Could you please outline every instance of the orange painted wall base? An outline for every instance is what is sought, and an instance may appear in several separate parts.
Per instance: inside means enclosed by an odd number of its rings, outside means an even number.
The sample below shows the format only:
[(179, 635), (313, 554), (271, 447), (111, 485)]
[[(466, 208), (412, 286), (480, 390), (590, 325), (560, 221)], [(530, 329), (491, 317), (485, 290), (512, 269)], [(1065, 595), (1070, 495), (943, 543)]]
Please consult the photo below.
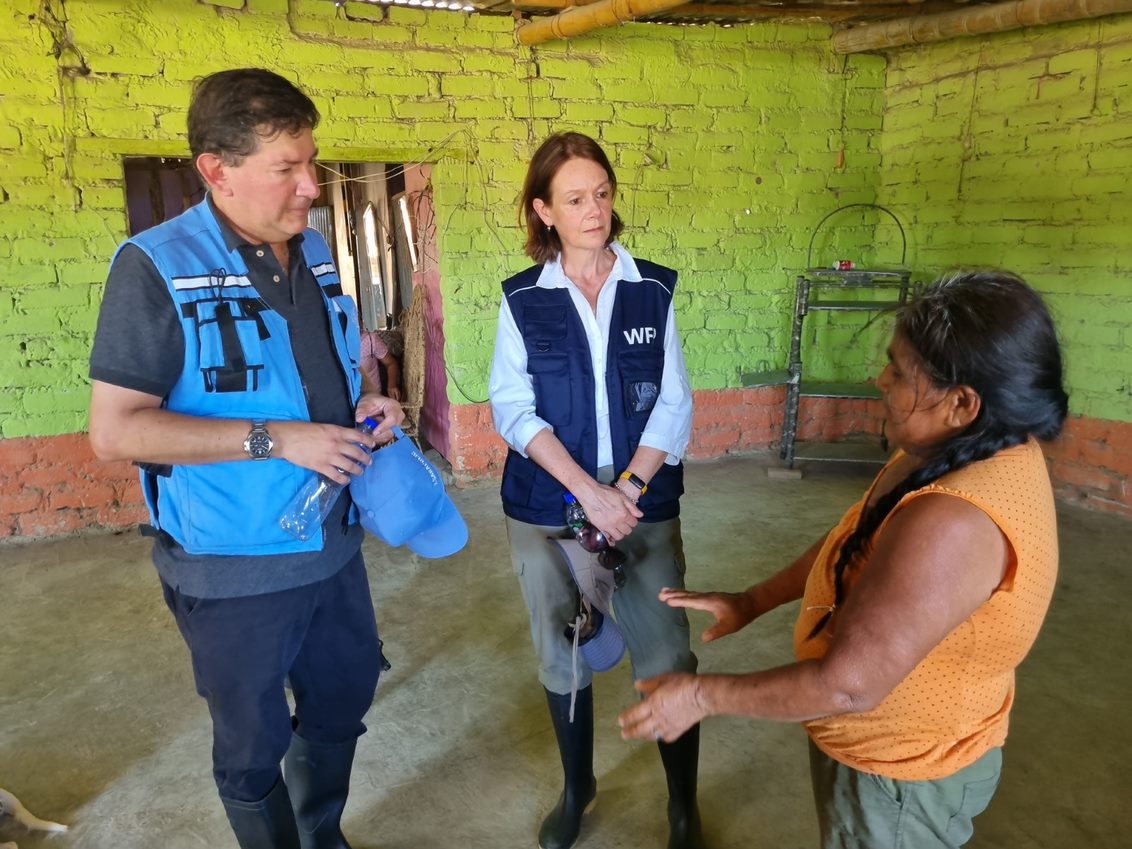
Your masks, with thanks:
[(1060, 438), (1045, 449), (1056, 493), (1062, 499), (1094, 509), (1132, 518), (1132, 424), (1128, 423), (1074, 416), (1069, 419)]
[[(126, 528), (146, 519), (135, 468), (124, 462), (106, 463), (94, 458), (85, 434), (70, 434), (65, 436), (0, 440), (0, 540), (41, 539), (67, 535), (89, 528)], [(1064, 500), (1132, 518), (1132, 424), (1072, 416), (1060, 440), (1046, 449), (1056, 493)], [(690, 459), (709, 459), (733, 453), (764, 451), (776, 447), (782, 428), (783, 388), (696, 391), (693, 435), (688, 454)], [(451, 462), (457, 482), (470, 482), (500, 475), (506, 448), (494, 431), (488, 404), (450, 407)], [(799, 440), (832, 441), (861, 438), (880, 433), (878, 402), (804, 398), (799, 424)]]
[[(695, 392), (692, 436), (688, 452), (689, 459), (709, 459), (732, 453), (762, 451), (776, 445), (781, 435), (785, 390), (779, 386), (762, 388)], [(452, 461), (457, 480), (470, 481), (501, 474), (506, 452), (505, 443), (494, 433), (489, 404), (452, 407), (450, 434), (456, 459)], [(833, 441), (866, 436), (881, 431), (878, 402), (819, 399), (803, 399), (798, 429), (799, 439)]]
[(108, 463), (95, 459), (85, 432), (60, 436), (0, 440), (0, 538), (47, 538), (67, 535), (83, 529), (97, 527), (123, 528), (142, 521), (146, 516), (136, 469), (127, 462)]

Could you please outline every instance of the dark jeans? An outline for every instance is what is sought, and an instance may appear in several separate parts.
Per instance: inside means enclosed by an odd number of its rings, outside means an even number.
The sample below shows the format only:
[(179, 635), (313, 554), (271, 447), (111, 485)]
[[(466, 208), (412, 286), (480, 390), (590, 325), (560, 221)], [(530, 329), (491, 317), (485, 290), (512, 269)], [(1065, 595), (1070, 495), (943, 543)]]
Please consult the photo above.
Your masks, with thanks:
[[(163, 585), (165, 599), (190, 650), (197, 691), (207, 701), (213, 724), (213, 764), (215, 780), (222, 798), (253, 802), (267, 796), (279, 778), (281, 761), (290, 744), (292, 730), (311, 742), (338, 743), (356, 738), (366, 730), (362, 719), (372, 702), (382, 662), (376, 622), (363, 559), (360, 551), (343, 569), (326, 580), (279, 592), (236, 598), (193, 598)], [(284, 684), (289, 679), (296, 704), (293, 724)]]

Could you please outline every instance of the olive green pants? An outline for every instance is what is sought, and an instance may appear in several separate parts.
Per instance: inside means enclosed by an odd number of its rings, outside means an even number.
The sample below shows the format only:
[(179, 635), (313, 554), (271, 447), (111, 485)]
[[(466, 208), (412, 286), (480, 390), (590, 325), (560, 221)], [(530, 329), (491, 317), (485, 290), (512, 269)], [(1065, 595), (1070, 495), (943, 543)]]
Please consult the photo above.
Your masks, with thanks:
[(972, 764), (945, 778), (928, 781), (902, 781), (859, 771), (838, 762), (822, 752), (810, 741), (811, 775), (823, 849), (957, 849), (965, 844), (973, 834), (972, 820), (988, 806), (998, 785), (1002, 762), (1001, 748), (993, 748)]

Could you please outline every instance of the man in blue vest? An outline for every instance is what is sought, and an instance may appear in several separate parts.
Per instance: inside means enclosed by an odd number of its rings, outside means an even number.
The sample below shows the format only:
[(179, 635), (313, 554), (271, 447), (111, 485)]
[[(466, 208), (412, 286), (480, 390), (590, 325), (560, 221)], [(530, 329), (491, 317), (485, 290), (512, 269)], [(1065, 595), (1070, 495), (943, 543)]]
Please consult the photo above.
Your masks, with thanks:
[[(318, 533), (303, 541), (281, 529), (279, 519), (291, 498), (316, 474), (344, 485), (369, 463), (369, 450), (404, 419), (399, 405), (368, 386), (359, 371), (360, 339), (354, 302), (343, 293), (329, 249), (317, 231), (307, 228), (309, 209), (319, 194), (313, 133), (320, 116), (313, 102), (286, 79), (263, 69), (216, 72), (197, 83), (188, 112), (188, 135), (192, 157), (209, 190), (205, 201), (120, 245), (110, 269), (91, 357), (90, 438), (99, 458), (136, 461), (150, 517), (142, 532), (154, 537), (153, 557), (168, 605), (189, 648), (197, 688), (213, 719), (213, 770), (219, 793), (241, 849), (343, 849), (348, 846), (340, 827), (357, 740), (383, 664), (355, 510), (345, 490)], [(354, 428), (368, 415), (381, 421), (372, 436)], [(294, 713), (287, 703), (285, 681), (293, 688)]]

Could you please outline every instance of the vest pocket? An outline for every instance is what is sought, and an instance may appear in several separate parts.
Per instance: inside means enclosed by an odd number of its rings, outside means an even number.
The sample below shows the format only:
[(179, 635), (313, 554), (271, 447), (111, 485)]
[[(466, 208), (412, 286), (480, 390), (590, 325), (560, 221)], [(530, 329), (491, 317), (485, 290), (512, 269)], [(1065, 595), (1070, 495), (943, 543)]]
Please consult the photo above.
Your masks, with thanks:
[(651, 352), (625, 352), (620, 355), (618, 365), (621, 381), (625, 416), (629, 418), (650, 413), (658, 399), (663, 369), (663, 353)]
[(560, 306), (528, 306), (524, 312), (524, 337), (534, 340), (560, 340), (566, 338), (567, 324), (567, 308)]
[(259, 381), (264, 364), (259, 322), (253, 317), (233, 315), (231, 302), (217, 303), (209, 315), (198, 315), (196, 325), (199, 344), (199, 365), (206, 392), (237, 392), (254, 391), (259, 388)]
[(570, 376), (568, 355), (563, 353), (528, 355), (527, 370), (532, 377), (536, 402), (536, 414), (553, 426), (561, 426), (570, 422), (572, 409), (572, 389)]
[[(176, 533), (170, 530), (188, 553), (196, 555), (219, 555), (277, 553), (321, 548), (321, 535), (315, 535), (312, 543), (301, 544), (280, 528), (279, 519), (290, 500), (312, 473), (279, 459), (270, 459), (259, 463), (237, 462), (175, 467), (173, 476), (169, 481), (176, 514)], [(172, 514), (167, 519), (174, 522)]]

